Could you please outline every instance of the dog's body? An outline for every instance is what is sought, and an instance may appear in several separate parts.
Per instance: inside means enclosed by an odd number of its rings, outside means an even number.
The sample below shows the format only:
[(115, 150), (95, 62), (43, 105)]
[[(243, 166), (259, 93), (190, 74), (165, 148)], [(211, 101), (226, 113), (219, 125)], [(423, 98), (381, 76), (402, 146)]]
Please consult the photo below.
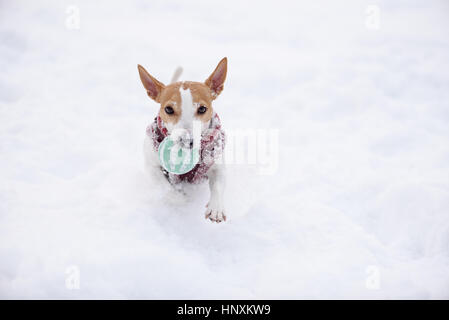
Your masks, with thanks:
[[(183, 82), (175, 82), (168, 85), (164, 85), (149, 74), (142, 66), (138, 65), (140, 78), (149, 96), (160, 105), (158, 121), (164, 125), (164, 133), (171, 136), (180, 146), (193, 148), (193, 138), (194, 122), (200, 127), (202, 136), (211, 127), (216, 116), (212, 107), (212, 102), (222, 92), (227, 70), (227, 59), (223, 58), (215, 70), (204, 83), (187, 81)], [(223, 161), (215, 162), (207, 167), (205, 174), (209, 180), (210, 194), (210, 199), (207, 205), (205, 216), (212, 221), (220, 222), (226, 220), (223, 199), (225, 181), (224, 166)], [(151, 137), (147, 135), (144, 142), (144, 150), (145, 164), (149, 172), (157, 176), (164, 176), (157, 152), (157, 147)]]

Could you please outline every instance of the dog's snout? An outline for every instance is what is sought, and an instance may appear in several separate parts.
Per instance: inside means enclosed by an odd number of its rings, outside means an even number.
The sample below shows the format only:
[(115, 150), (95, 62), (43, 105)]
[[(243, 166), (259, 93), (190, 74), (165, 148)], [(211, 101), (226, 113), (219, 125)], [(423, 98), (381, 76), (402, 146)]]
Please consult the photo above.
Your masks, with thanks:
[(182, 135), (178, 137), (177, 141), (181, 147), (186, 148), (190, 148), (190, 150), (193, 146), (193, 140), (189, 134), (185, 134), (187, 135)]

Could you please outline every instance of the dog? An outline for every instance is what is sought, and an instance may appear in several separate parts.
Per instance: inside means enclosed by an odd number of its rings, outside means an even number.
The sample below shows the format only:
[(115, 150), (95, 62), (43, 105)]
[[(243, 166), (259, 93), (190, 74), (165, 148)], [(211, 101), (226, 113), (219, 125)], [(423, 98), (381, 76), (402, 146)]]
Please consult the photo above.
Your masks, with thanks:
[[(172, 186), (178, 186), (184, 183), (199, 183), (209, 179), (210, 197), (206, 207), (205, 218), (218, 223), (226, 220), (223, 196), (225, 185), (225, 169), (223, 161), (216, 161), (223, 158), (224, 153), (225, 135), (218, 116), (213, 109), (213, 101), (222, 93), (227, 73), (227, 58), (225, 57), (219, 63), (210, 76), (204, 82), (182, 81), (176, 81), (180, 74), (180, 68), (176, 71), (170, 84), (165, 85), (149, 74), (142, 65), (138, 65), (140, 79), (149, 97), (160, 105), (159, 111), (153, 123), (147, 127), (144, 143), (144, 155), (146, 169), (154, 174), (165, 176)], [(164, 170), (160, 163), (158, 155), (158, 146), (165, 137), (169, 136), (182, 147), (193, 147), (193, 131), (194, 123), (198, 124), (201, 129), (200, 160), (193, 170), (183, 175), (175, 175)]]

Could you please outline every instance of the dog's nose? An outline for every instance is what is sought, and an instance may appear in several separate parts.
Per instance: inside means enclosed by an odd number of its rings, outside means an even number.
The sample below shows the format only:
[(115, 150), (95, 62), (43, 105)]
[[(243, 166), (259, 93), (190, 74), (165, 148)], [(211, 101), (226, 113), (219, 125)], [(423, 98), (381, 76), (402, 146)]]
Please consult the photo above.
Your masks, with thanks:
[(181, 136), (180, 138), (179, 136), (178, 143), (184, 148), (193, 148), (193, 139), (187, 136)]

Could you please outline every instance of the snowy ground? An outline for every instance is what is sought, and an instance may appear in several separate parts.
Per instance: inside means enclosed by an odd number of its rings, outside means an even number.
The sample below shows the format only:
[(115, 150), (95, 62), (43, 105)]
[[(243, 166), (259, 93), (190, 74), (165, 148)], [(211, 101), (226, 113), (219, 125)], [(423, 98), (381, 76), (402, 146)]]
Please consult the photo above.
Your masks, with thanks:
[[(288, 1), (258, 2), (166, 1), (72, 1), (0, 1), (0, 298), (314, 298), (449, 298), (449, 5), (448, 1)], [(183, 79), (204, 80), (224, 55), (230, 60), (226, 88), (215, 105), (226, 129), (279, 129), (279, 170), (274, 175), (260, 175), (256, 166), (232, 165), (228, 168), (227, 210), (230, 221), (219, 225), (205, 221), (203, 214), (208, 195), (207, 185), (201, 186), (191, 198), (173, 200), (168, 192), (144, 176), (141, 149), (145, 129), (158, 108), (146, 95), (138, 78), (137, 62), (166, 83), (177, 65), (184, 66)], [(70, 4), (79, 9), (80, 29), (73, 29)], [(66, 285), (79, 272), (79, 289)]]

